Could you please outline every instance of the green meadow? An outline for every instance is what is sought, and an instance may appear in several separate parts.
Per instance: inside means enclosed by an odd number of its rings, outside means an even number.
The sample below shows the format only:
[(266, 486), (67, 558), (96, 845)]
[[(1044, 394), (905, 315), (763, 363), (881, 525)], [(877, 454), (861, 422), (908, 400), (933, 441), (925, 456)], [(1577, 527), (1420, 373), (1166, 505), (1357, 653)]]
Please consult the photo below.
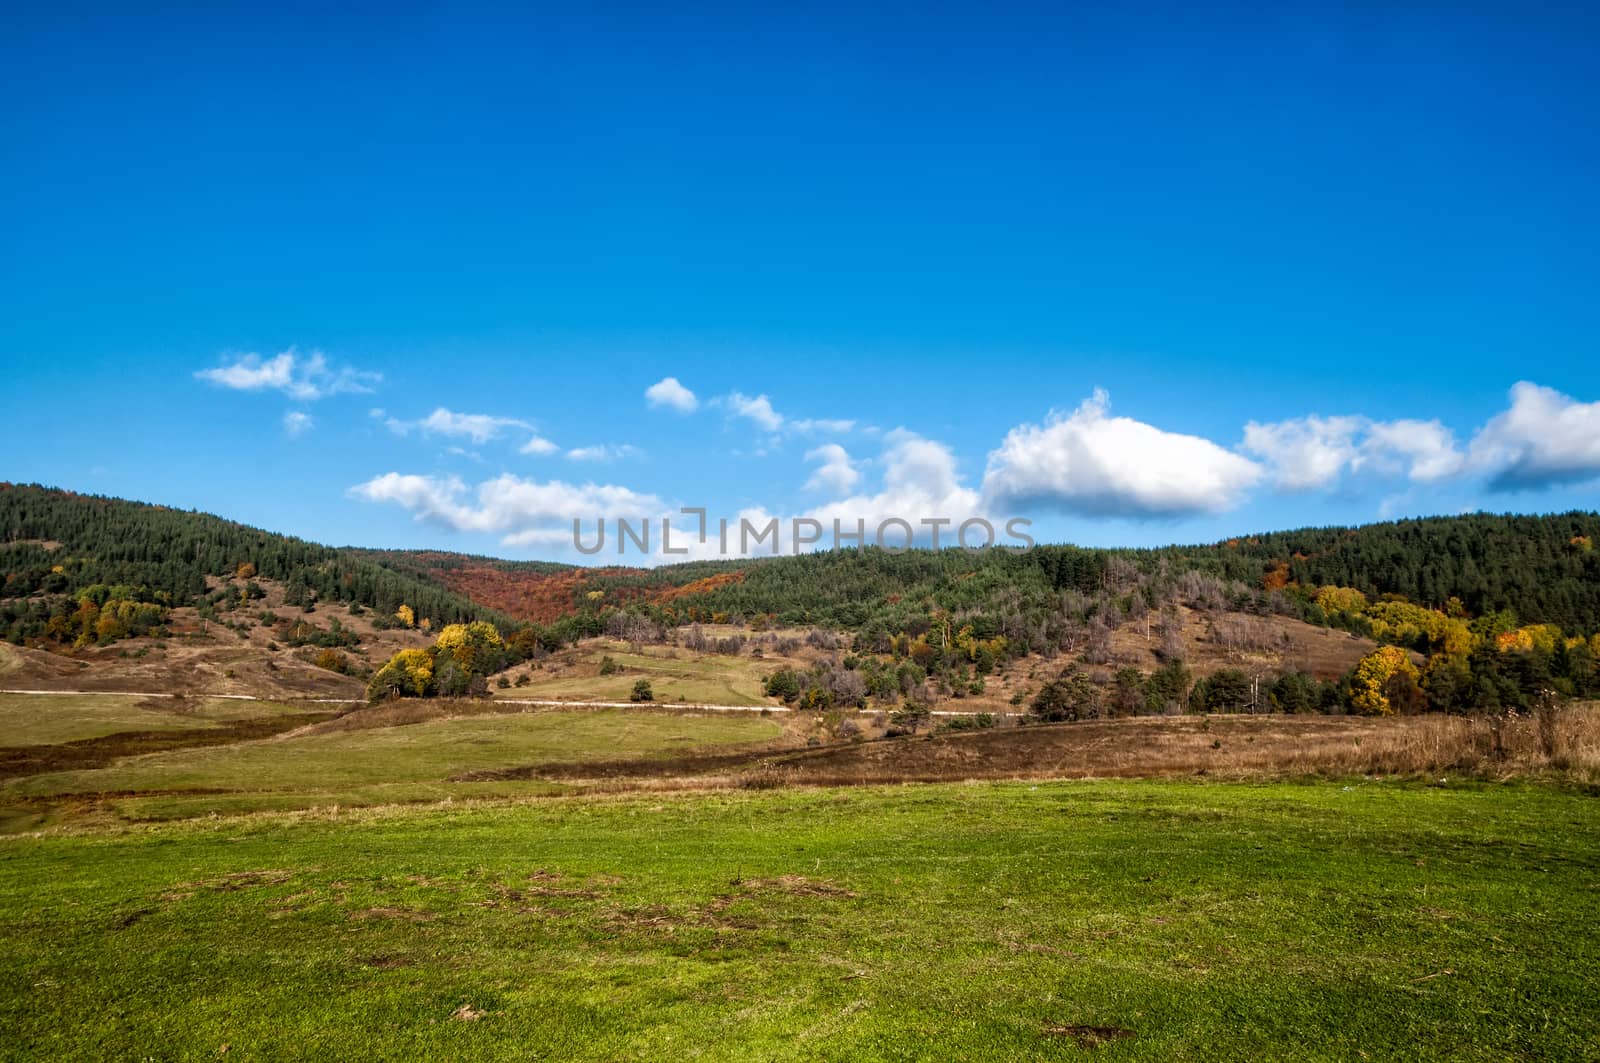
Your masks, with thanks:
[(1593, 1059), (1600, 1055), (1600, 806), (1590, 794), (1555, 784), (1059, 782), (529, 798), (487, 804), (267, 814), (96, 830), (65, 830), (0, 839), (0, 1042), (13, 1058), (292, 1059), (1179, 1059)]

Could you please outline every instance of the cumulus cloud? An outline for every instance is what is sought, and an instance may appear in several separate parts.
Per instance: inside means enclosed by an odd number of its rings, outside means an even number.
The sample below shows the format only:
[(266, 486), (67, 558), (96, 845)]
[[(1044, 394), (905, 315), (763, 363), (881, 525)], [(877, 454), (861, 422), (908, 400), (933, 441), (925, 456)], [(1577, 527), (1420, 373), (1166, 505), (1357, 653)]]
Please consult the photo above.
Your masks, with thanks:
[(659, 498), (616, 485), (574, 484), (557, 480), (538, 482), (507, 474), (482, 482), (473, 490), (455, 476), (445, 478), (390, 472), (349, 489), (352, 496), (366, 502), (394, 504), (412, 513), (415, 519), (459, 531), (499, 535), (504, 545), (515, 546), (571, 544), (573, 519), (581, 519), (591, 529), (596, 518), (639, 520), (653, 518), (666, 510)]
[(821, 465), (813, 472), (805, 487), (811, 490), (823, 490), (836, 494), (845, 494), (854, 488), (860, 479), (860, 474), (852, 462), (848, 453), (841, 445), (831, 443), (814, 448), (805, 455), (806, 461), (821, 461)]
[(309, 414), (299, 411), (290, 411), (285, 414), (283, 420), (283, 427), (286, 435), (292, 439), (297, 438), (310, 431), (314, 424), (314, 420)]
[(668, 376), (646, 389), (645, 395), (649, 404), (653, 407), (666, 407), (682, 412), (691, 412), (698, 407), (698, 399), (692, 391), (680, 383), (676, 377)]
[(1380, 423), (1361, 416), (1320, 417), (1314, 415), (1266, 424), (1250, 422), (1244, 432), (1243, 449), (1262, 459), (1270, 468), (1274, 485), (1289, 492), (1330, 486), (1348, 473), (1368, 472), (1382, 476), (1404, 476), (1415, 482), (1428, 482), (1452, 476), (1461, 470), (1464, 459), (1456, 444), (1454, 433), (1436, 420), (1427, 421), (1404, 419)]
[(552, 441), (534, 434), (519, 450), (520, 454), (540, 456), (550, 454), (560, 450), (559, 446)]
[(983, 484), (984, 496), (996, 507), (1036, 504), (1092, 516), (1167, 517), (1220, 512), (1236, 507), (1264, 472), (1259, 464), (1200, 437), (1168, 432), (1130, 418), (1110, 416), (1108, 394), (1099, 389), (1070, 415), (1053, 414), (1044, 425), (1025, 424), (1012, 429), (998, 448), (990, 453)]
[(1488, 475), (1491, 488), (1498, 490), (1528, 489), (1600, 478), (1600, 402), (1581, 403), (1551, 388), (1523, 381), (1511, 388), (1509, 408), (1486, 423), (1474, 437), (1470, 445), (1469, 467)]
[(1313, 415), (1270, 424), (1248, 423), (1244, 433), (1244, 449), (1266, 461), (1271, 470), (1274, 483), (1283, 490), (1298, 490), (1328, 486), (1361, 455), (1354, 439), (1365, 423), (1358, 417), (1339, 417), (1323, 418)]
[(1454, 433), (1436, 419), (1427, 421), (1402, 419), (1389, 422), (1379, 422), (1368, 425), (1362, 449), (1363, 460), (1370, 462), (1384, 472), (1400, 467), (1413, 482), (1430, 482), (1454, 476), (1464, 468), (1465, 458), (1457, 446)]
[(382, 379), (380, 373), (330, 366), (322, 352), (316, 350), (304, 358), (292, 347), (267, 360), (254, 353), (241, 354), (232, 363), (195, 372), (194, 377), (220, 387), (241, 391), (277, 391), (299, 401), (312, 401), (331, 395), (346, 393), (370, 393)]
[[(862, 492), (825, 503), (796, 515), (801, 519), (815, 520), (823, 527), (824, 545), (831, 546), (834, 522), (851, 535), (864, 523), (870, 544), (879, 526), (895, 518), (910, 523), (918, 541), (926, 543), (931, 536), (925, 520), (947, 520), (949, 524), (940, 545), (948, 545), (954, 539), (954, 528), (964, 520), (985, 514), (978, 492), (963, 483), (954, 454), (947, 445), (898, 428), (885, 436), (885, 449), (876, 463), (883, 468), (882, 484), (876, 492)], [(842, 448), (827, 444), (810, 453), (825, 460), (822, 472), (830, 462), (848, 458)], [(892, 529), (886, 533), (889, 545), (902, 546), (906, 532)], [(783, 551), (788, 552), (789, 518), (785, 518)], [(853, 484), (860, 480), (859, 473), (852, 467)]]

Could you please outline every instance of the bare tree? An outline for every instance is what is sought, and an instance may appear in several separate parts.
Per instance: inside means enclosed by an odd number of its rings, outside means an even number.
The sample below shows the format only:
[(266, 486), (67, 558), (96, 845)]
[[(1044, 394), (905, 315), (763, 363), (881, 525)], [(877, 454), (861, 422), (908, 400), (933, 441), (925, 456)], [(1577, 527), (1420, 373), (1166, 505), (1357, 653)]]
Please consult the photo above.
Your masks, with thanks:
[(1183, 623), (1181, 614), (1177, 606), (1173, 605), (1162, 610), (1159, 628), (1160, 641), (1158, 654), (1164, 663), (1181, 662), (1187, 657), (1187, 649), (1183, 634)]
[(1112, 659), (1111, 634), (1111, 627), (1101, 615), (1097, 614), (1088, 624), (1083, 657), (1088, 664), (1099, 665), (1107, 663)]

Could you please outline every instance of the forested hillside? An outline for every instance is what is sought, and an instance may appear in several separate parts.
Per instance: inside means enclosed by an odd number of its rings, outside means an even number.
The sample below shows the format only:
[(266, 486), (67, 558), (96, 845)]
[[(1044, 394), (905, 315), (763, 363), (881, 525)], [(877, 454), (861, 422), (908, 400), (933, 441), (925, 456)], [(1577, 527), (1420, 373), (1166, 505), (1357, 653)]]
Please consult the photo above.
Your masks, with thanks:
[[(406, 627), (441, 632), (432, 650), (404, 649), (381, 673), (380, 693), (475, 690), (502, 668), (601, 633), (635, 642), (678, 642), (697, 652), (709, 641), (693, 624), (730, 624), (756, 632), (810, 627), (815, 644), (853, 652), (814, 675), (776, 675), (772, 694), (813, 705), (896, 696), (914, 705), (983, 688), (985, 677), (1025, 657), (1068, 660), (1039, 711), (1102, 702), (1114, 686), (1129, 706), (1259, 706), (1262, 678), (1286, 685), (1272, 703), (1398, 712), (1419, 704), (1446, 711), (1535, 703), (1545, 690), (1581, 695), (1597, 687), (1600, 649), (1600, 515), (1582, 512), (1540, 517), (1478, 515), (1274, 533), (1209, 545), (1130, 551), (1043, 545), (1026, 550), (889, 552), (878, 548), (655, 568), (585, 568), (442, 553), (329, 548), (197, 513), (28, 486), (0, 485), (0, 636), (21, 644), (82, 648), (168, 631), (172, 609), (191, 605), (247, 636), (251, 616), (290, 644), (337, 649), (349, 641), (334, 620), (324, 629), (263, 611), (260, 581), (272, 583), (275, 603), (310, 613), (318, 603), (339, 603), (377, 628)], [(1337, 687), (1308, 685), (1303, 663), (1250, 677), (1241, 672), (1194, 677), (1184, 662), (1197, 642), (1238, 662), (1281, 655), (1284, 630), (1272, 616), (1344, 629), (1382, 644)], [(1115, 644), (1117, 632), (1136, 627), (1160, 668), (1147, 676)]]
[(890, 553), (872, 548), (734, 564), (694, 564), (620, 574), (595, 573), (584, 589), (628, 589), (643, 584), (685, 585), (737, 568), (742, 576), (679, 598), (680, 604), (718, 611), (773, 614), (783, 619), (856, 627), (875, 619), (891, 627), (929, 601), (945, 609), (1000, 608), (1067, 590), (1093, 595), (1125, 579), (1128, 566), (1146, 575), (1199, 572), (1256, 590), (1334, 586), (1354, 588), (1374, 599), (1395, 594), (1417, 604), (1441, 609), (1454, 597), (1471, 616), (1510, 610), (1524, 623), (1553, 623), (1570, 630), (1600, 631), (1600, 557), (1592, 546), (1600, 531), (1600, 514), (1576, 512), (1552, 516), (1477, 515), (1409, 520), (1349, 528), (1317, 528), (1273, 533), (1211, 545), (1141, 550), (1089, 550), (1066, 546), (1042, 546), (1024, 551)]
[(429, 552), (373, 552), (386, 565), (443, 583), (522, 618), (547, 622), (566, 614), (636, 602), (655, 603), (676, 614), (744, 616), (853, 629), (875, 624), (897, 631), (932, 609), (1003, 612), (1052, 606), (1063, 590), (1093, 596), (1134, 583), (1163, 583), (1193, 571), (1229, 583), (1231, 596), (1260, 600), (1286, 590), (1295, 610), (1320, 623), (1314, 600), (1320, 587), (1357, 589), (1373, 601), (1392, 595), (1434, 609), (1450, 605), (1471, 616), (1513, 612), (1521, 624), (1555, 624), (1570, 631), (1600, 631), (1600, 556), (1592, 547), (1600, 532), (1600, 514), (1575, 512), (1552, 516), (1476, 515), (1408, 520), (1349, 528), (1310, 528), (1259, 535), (1216, 544), (1143, 550), (1092, 550), (1063, 545), (972, 553), (957, 550), (893, 553), (873, 548), (741, 561), (697, 562), (651, 569), (619, 568), (580, 569), (534, 562), (513, 562)]
[(442, 551), (417, 551), (352, 549), (347, 552), (368, 559), (388, 568), (444, 587), (475, 602), (524, 621), (550, 623), (575, 612), (575, 589), (587, 579), (590, 571), (568, 565), (536, 561), (514, 561)]
[(368, 557), (253, 528), (209, 515), (28, 485), (0, 484), (0, 599), (0, 633), (14, 641), (42, 633), (59, 602), (89, 598), (103, 614), (109, 603), (130, 619), (135, 633), (163, 608), (197, 603), (208, 594), (207, 578), (246, 575), (282, 582), (292, 606), (315, 601), (356, 603), (387, 617), (403, 604), (437, 624), (482, 619), (511, 624), (508, 618), (413, 573), (397, 571)]

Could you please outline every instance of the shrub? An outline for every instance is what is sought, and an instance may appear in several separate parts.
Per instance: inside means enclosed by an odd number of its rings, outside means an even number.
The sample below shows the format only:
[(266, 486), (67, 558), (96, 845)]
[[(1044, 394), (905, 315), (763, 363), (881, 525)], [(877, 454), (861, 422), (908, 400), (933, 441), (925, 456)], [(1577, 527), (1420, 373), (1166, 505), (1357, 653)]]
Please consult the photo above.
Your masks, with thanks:
[(330, 648), (321, 650), (314, 659), (314, 666), (342, 674), (348, 673), (350, 663), (348, 657)]
[(639, 679), (634, 685), (629, 699), (634, 702), (649, 702), (655, 700), (652, 685), (648, 679)]
[(931, 718), (931, 709), (924, 703), (907, 698), (900, 709), (891, 715), (890, 720), (894, 727), (902, 733), (913, 734)]
[(770, 697), (778, 697), (786, 703), (792, 703), (800, 697), (801, 691), (799, 677), (792, 668), (782, 668), (768, 676), (764, 685), (764, 693)]
[(1035, 716), (1047, 721), (1077, 720), (1097, 717), (1100, 713), (1100, 691), (1098, 686), (1075, 666), (1071, 664), (1055, 679), (1046, 683), (1033, 698), (1030, 709)]

